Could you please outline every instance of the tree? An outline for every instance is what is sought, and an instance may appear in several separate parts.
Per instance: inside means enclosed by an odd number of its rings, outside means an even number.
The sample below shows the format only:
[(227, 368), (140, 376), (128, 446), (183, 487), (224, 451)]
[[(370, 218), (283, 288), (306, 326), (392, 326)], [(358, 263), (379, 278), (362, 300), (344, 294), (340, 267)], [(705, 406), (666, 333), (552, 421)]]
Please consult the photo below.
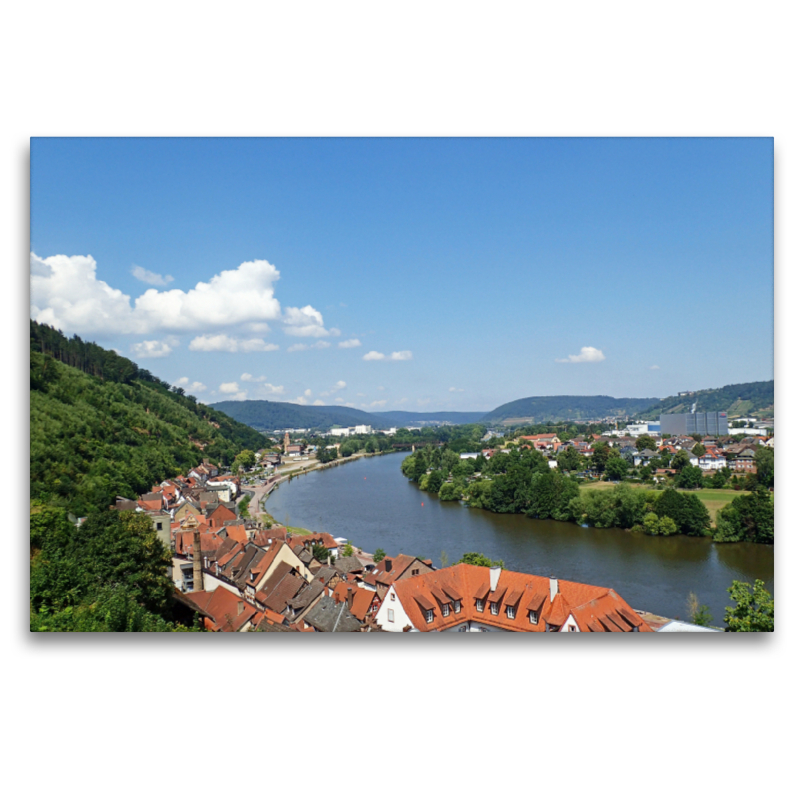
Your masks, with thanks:
[(702, 471), (699, 467), (690, 466), (684, 467), (676, 478), (675, 485), (679, 488), (691, 489), (698, 488), (702, 485), (703, 476)]
[(698, 458), (706, 454), (706, 450), (704, 446), (703, 446), (701, 442), (698, 442), (693, 446), (691, 451), (693, 455), (697, 456)]
[(386, 557), (386, 552), (382, 548), (378, 548), (373, 555), (373, 560), (377, 565), (381, 561)]
[(607, 479), (613, 481), (618, 481), (624, 479), (628, 472), (629, 466), (626, 460), (617, 456), (612, 456), (606, 461), (605, 470)]
[(637, 449), (641, 451), (641, 450), (648, 449), (655, 451), (657, 446), (654, 438), (648, 435), (644, 434), (638, 437), (635, 444)]
[(692, 623), (699, 626), (707, 627), (713, 622), (713, 617), (707, 605), (700, 605), (696, 595), (693, 591), (689, 593), (687, 600), (687, 606), (688, 616)]
[(661, 517), (667, 516), (674, 520), (681, 534), (700, 536), (706, 535), (711, 521), (708, 511), (697, 495), (679, 492), (672, 488), (669, 488), (659, 494), (653, 506), (653, 510)]
[(457, 563), (462, 563), (488, 567), (497, 566), (504, 568), (504, 562), (500, 560), (493, 561), (481, 553), (473, 552), (462, 554), (462, 558)]
[(347, 540), (346, 544), (343, 550), (343, 557), (349, 557), (354, 555), (354, 551), (351, 540)]
[(590, 461), (593, 469), (599, 473), (605, 472), (606, 463), (611, 455), (611, 449), (606, 442), (596, 442), (592, 447), (593, 452)]
[(774, 631), (774, 600), (766, 589), (763, 581), (756, 579), (752, 588), (748, 583), (735, 581), (728, 590), (735, 605), (731, 607), (726, 607), (724, 622), (726, 626), (725, 630), (732, 632), (755, 632)]
[(559, 470), (576, 471), (583, 469), (584, 458), (574, 447), (570, 446), (558, 454), (556, 458)]
[(717, 512), (714, 542), (726, 542), (749, 541), (768, 544), (774, 544), (774, 506), (771, 493), (760, 487), (758, 490), (750, 494), (735, 497), (733, 501)]
[(774, 452), (773, 448), (763, 447), (757, 450), (755, 454), (755, 460), (757, 471), (757, 479), (759, 484), (766, 488), (774, 488)]
[(331, 562), (335, 561), (335, 556), (320, 542), (315, 542), (312, 546), (312, 551), (313, 557), (323, 564), (327, 563), (328, 558), (331, 558)]
[(234, 465), (238, 463), (238, 464), (246, 469), (250, 469), (255, 466), (256, 460), (255, 454), (252, 450), (244, 449), (235, 457)]
[(670, 464), (670, 468), (679, 472), (685, 467), (691, 465), (691, 461), (688, 453), (684, 450), (679, 450), (671, 460)]
[(644, 516), (643, 523), (644, 532), (650, 535), (658, 535), (669, 536), (675, 534), (678, 529), (676, 523), (669, 516), (660, 517), (653, 512), (649, 512)]

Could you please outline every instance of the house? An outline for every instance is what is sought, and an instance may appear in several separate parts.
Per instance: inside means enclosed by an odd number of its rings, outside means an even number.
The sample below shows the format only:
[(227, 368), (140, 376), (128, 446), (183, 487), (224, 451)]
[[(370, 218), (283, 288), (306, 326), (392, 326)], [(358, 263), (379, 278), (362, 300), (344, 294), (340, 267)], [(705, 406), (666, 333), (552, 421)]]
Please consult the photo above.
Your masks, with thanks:
[(220, 528), (226, 522), (236, 522), (237, 516), (233, 504), (218, 503), (214, 505), (209, 504), (205, 509), (205, 516), (211, 529)]
[(434, 570), (430, 561), (423, 561), (418, 558), (401, 554), (395, 557), (387, 557), (377, 564), (374, 570), (363, 574), (362, 579), (362, 585), (366, 588), (377, 592), (379, 599), (383, 600), (389, 588), (393, 583), (406, 577), (426, 574)]
[(345, 602), (349, 611), (362, 623), (366, 623), (368, 614), (374, 616), (380, 605), (380, 600), (375, 592), (346, 581), (341, 581), (336, 586), (332, 595), (337, 602)]
[(202, 611), (204, 625), (207, 630), (228, 632), (237, 631), (247, 631), (251, 626), (251, 621), (257, 613), (257, 609), (242, 599), (232, 594), (220, 586), (211, 591), (202, 591), (194, 592), (187, 598)]
[(376, 621), (385, 631), (422, 632), (652, 632), (652, 628), (613, 589), (503, 570), (499, 567), (483, 567), (467, 564), (457, 564), (447, 568), (394, 581), (376, 615)]
[(319, 601), (305, 616), (303, 620), (307, 625), (311, 625), (317, 632), (359, 632), (362, 628), (362, 623), (348, 610), (346, 602), (338, 602), (332, 597), (323, 596)]
[(547, 433), (528, 436), (521, 436), (520, 439), (529, 442), (535, 447), (539, 449), (556, 449), (561, 443), (561, 441), (555, 433)]

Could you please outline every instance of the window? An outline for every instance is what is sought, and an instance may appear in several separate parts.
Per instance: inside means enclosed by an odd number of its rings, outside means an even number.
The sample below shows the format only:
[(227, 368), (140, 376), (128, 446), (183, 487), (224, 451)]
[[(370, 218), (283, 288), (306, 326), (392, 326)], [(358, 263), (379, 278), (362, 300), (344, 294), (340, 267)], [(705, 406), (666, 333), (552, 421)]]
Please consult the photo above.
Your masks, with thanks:
[(455, 600), (454, 603), (454, 612), (457, 614), (461, 612), (461, 604), (460, 600)]
[(394, 616), (394, 610), (392, 609), (388, 609), (388, 620), (389, 622), (393, 622), (395, 621)]
[(484, 600), (480, 599), (476, 599), (476, 609), (479, 613), (484, 611)]
[(529, 620), (531, 624), (537, 624), (538, 622), (538, 613), (534, 610), (530, 610), (529, 613)]
[(490, 605), (490, 613), (495, 616), (498, 615), (499, 610), (498, 608), (498, 604), (495, 602), (491, 602)]
[(446, 617), (450, 615), (450, 603), (446, 603), (442, 605), (442, 617)]
[(576, 626), (572, 625), (569, 625), (568, 628), (569, 632), (577, 632), (577, 630)]
[(514, 619), (515, 617), (515, 607), (513, 606), (508, 605), (506, 608), (507, 617), (510, 619)]
[(396, 598), (395, 593), (391, 593), (391, 600), (394, 601), (395, 601)]
[(432, 610), (426, 610), (425, 613), (425, 618), (427, 623), (429, 623), (433, 622), (434, 616), (434, 614)]
[(413, 569), (412, 572), (412, 576), (415, 576), (419, 574), (419, 569)]
[(161, 531), (163, 528), (163, 523), (161, 522), (157, 522), (156, 525), (156, 530)]

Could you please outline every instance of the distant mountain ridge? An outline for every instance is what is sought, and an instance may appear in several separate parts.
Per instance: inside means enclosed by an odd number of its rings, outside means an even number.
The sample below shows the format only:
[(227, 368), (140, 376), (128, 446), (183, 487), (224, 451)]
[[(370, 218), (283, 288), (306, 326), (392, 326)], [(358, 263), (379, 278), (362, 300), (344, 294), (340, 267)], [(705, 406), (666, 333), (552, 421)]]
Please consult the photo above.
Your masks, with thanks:
[(657, 398), (616, 398), (604, 395), (590, 396), (571, 395), (526, 397), (506, 403), (489, 412), (457, 412), (451, 411), (411, 412), (402, 410), (370, 412), (344, 406), (308, 406), (262, 400), (240, 401), (222, 401), (211, 405), (239, 422), (263, 431), (290, 428), (329, 428), (335, 425), (345, 426), (370, 425), (374, 428), (479, 423), (486, 425), (517, 424), (539, 424), (551, 421), (579, 421), (616, 416), (658, 420), (660, 413), (678, 413), (690, 411), (693, 403), (698, 402), (697, 411), (726, 411), (731, 415), (759, 412), (771, 414), (774, 406), (774, 381), (730, 385), (717, 389), (703, 390), (679, 397)]
[(638, 416), (647, 408), (659, 402), (659, 398), (616, 398), (600, 395), (598, 396), (538, 396), (523, 398), (501, 405), (484, 416), (482, 423), (508, 424), (523, 423), (538, 424), (550, 421), (577, 421), (603, 418), (610, 416)]
[(774, 415), (774, 380), (728, 385), (721, 388), (700, 390), (677, 396), (672, 396), (662, 399), (644, 411), (643, 415), (656, 420), (660, 414), (689, 413), (696, 402), (696, 412), (725, 411), (730, 417), (751, 414)]

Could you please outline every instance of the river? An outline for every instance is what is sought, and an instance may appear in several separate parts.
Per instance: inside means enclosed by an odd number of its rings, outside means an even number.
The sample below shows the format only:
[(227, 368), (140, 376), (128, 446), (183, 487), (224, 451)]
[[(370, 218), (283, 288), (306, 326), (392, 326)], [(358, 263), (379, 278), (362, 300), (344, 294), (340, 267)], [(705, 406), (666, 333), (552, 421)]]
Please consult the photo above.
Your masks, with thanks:
[(686, 602), (690, 590), (712, 611), (715, 625), (722, 627), (725, 606), (731, 604), (727, 589), (735, 579), (751, 583), (759, 577), (774, 596), (773, 546), (744, 543), (716, 545), (707, 538), (679, 537), (652, 537), (618, 529), (592, 529), (550, 520), (530, 520), (521, 515), (502, 515), (447, 502), (418, 489), (401, 474), (400, 465), (407, 452), (360, 459), (338, 467), (312, 472), (280, 485), (268, 498), (267, 509), (278, 521), (347, 538), (369, 553), (381, 548), (391, 555), (403, 553), (432, 559), (436, 567), (440, 566), (442, 550), (452, 564), (467, 552), (478, 551), (493, 559), (502, 559), (507, 569), (613, 588), (635, 608), (674, 618), (687, 619)]

